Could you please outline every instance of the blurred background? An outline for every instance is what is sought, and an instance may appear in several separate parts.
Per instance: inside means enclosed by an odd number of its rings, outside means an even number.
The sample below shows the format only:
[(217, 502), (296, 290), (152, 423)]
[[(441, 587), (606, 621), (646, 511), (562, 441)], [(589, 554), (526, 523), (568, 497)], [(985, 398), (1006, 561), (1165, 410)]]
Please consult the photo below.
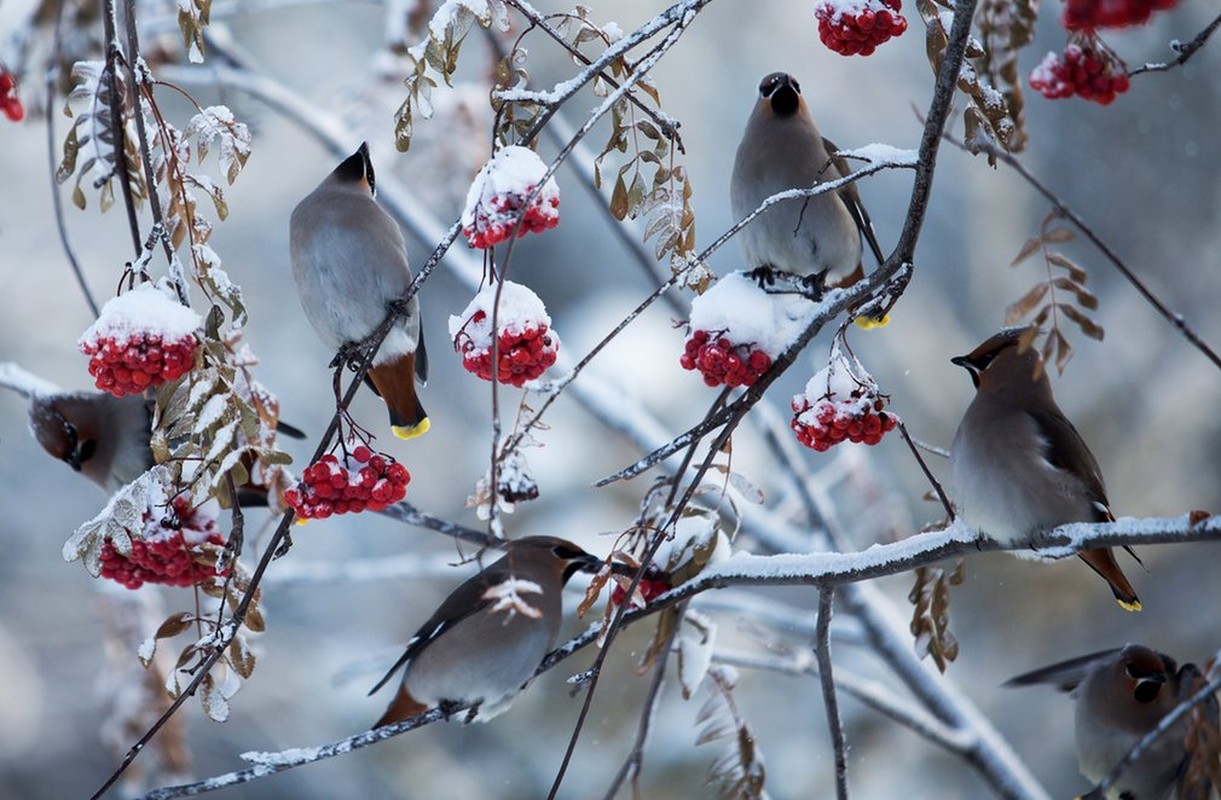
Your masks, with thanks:
[[(206, 721), (193, 701), (181, 715), (196, 777), (242, 768), (238, 753), (318, 744), (361, 731), (379, 716), (389, 696), (364, 697), (415, 629), (461, 577), (454, 544), (435, 534), (363, 513), (297, 528), (293, 551), (270, 569), (263, 596), (269, 631), (255, 640), (260, 662), (223, 726)], [(104, 506), (104, 493), (43, 453), (28, 435), (25, 400), (0, 390), (0, 786), (21, 798), (88, 797), (118, 763), (102, 732), (120, 687), (139, 679), (134, 651), (106, 647), (117, 601), (60, 551), (70, 533)], [(1182, 69), (1137, 77), (1111, 107), (1026, 93), (1030, 148), (1021, 157), (1213, 348), (1221, 345), (1221, 136), (1221, 45), (1213, 42)], [(981, 708), (1055, 797), (1084, 791), (1072, 750), (1071, 704), (1051, 689), (1001, 689), (1007, 678), (1050, 661), (1136, 641), (1200, 662), (1221, 645), (1216, 543), (1140, 548), (1146, 569), (1125, 562), (1146, 609), (1132, 616), (1118, 610), (1104, 586), (1075, 559), (1045, 566), (994, 553), (969, 558), (966, 583), (952, 593), (952, 627), (963, 652), (944, 676)], [(681, 121), (701, 247), (731, 225), (727, 189), (733, 153), (762, 75), (777, 69), (794, 73), (824, 134), (846, 148), (877, 142), (915, 149), (933, 84), (915, 9), (906, 9), (912, 30), (868, 58), (844, 58), (820, 46), (811, 2), (712, 3), (652, 74), (668, 114)], [(1087, 269), (1107, 338), (1099, 344), (1067, 328), (1077, 354), (1054, 383), (1060, 403), (1103, 466), (1114, 511), (1120, 516), (1165, 516), (1221, 507), (1221, 373), (1191, 347), (1085, 242), (1060, 248)], [(1046, 274), (1039, 259), (1007, 266), (1050, 209), (1014, 172), (943, 146), (913, 282), (883, 330), (850, 333), (852, 346), (918, 438), (947, 448), (973, 389), (949, 357), (969, 351), (1001, 325), (1005, 307)], [(489, 153), (488, 48), (478, 29), (467, 38), (457, 88), (436, 90), (437, 119), (418, 120), (411, 152), (394, 152), (392, 116), (404, 93), (386, 55), (387, 11), (377, 3), (217, 3), (214, 9), (260, 69), (298, 93), (323, 117), (339, 116), (370, 142), (379, 174), (398, 176), (445, 225), (457, 218), (468, 182)], [(203, 105), (225, 103), (253, 128), (253, 156), (227, 195), (231, 214), (210, 240), (249, 307), (248, 343), (262, 359), (257, 375), (280, 398), (283, 418), (310, 433), (311, 442), (284, 441), (299, 471), (332, 414), (329, 359), (293, 298), (287, 243), (289, 213), (338, 160), (308, 133), (248, 95), (214, 85), (205, 68), (173, 77)], [(484, 726), (434, 725), (371, 748), (220, 793), (216, 797), (532, 798), (546, 795), (580, 705), (562, 681), (590, 664), (586, 651), (539, 679), (509, 713)], [(68, 389), (90, 388), (76, 339), (92, 320), (60, 249), (52, 211), (46, 126), (37, 112), (21, 124), (0, 123), (0, 361), (12, 361)], [(513, 275), (545, 300), (566, 356), (576, 361), (652, 289), (568, 168), (560, 170), (562, 225), (515, 248)], [(447, 342), (446, 318), (463, 310), (473, 291), (443, 267), (422, 290), (433, 375), (422, 396), (434, 419), (432, 433), (411, 443), (377, 440), (412, 470), (409, 500), (432, 514), (478, 527), (465, 502), (489, 459), (489, 386), (464, 372)], [(601, 554), (632, 521), (652, 475), (597, 491), (590, 484), (639, 457), (638, 451), (565, 396), (528, 457), (543, 496), (505, 520), (509, 534), (562, 534)], [(743, 670), (735, 699), (757, 736), (773, 798), (828, 796), (833, 768), (817, 679)], [(842, 520), (856, 547), (911, 535), (942, 515), (900, 437), (800, 456), (814, 469), (850, 467), (858, 478), (837, 487)], [(990, 791), (969, 766), (849, 698), (843, 698), (851, 783), (858, 797), (981, 797)], [(590, 369), (678, 434), (701, 418), (714, 393), (678, 366), (682, 317), (660, 302), (616, 339)], [(631, 746), (647, 681), (634, 670), (649, 634), (640, 625), (619, 639), (560, 797), (599, 797)], [(670, 680), (644, 764), (642, 795), (663, 800), (712, 795), (704, 777), (724, 743), (695, 746), (697, 700), (684, 701)], [(68, 231), (98, 298), (112, 296), (131, 246), (121, 207), (102, 215), (89, 191), (89, 209), (67, 211)], [(1194, 36), (1216, 13), (1211, 4), (1190, 1), (1108, 41), (1132, 64), (1169, 58), (1168, 40)], [(891, 170), (860, 185), (886, 252), (898, 236), (910, 191), (911, 173)], [(809, 646), (808, 634), (766, 628), (741, 614), (714, 612), (723, 644), (738, 649)], [(734, 439), (734, 465), (774, 498), (783, 492), (755, 428), (745, 425)], [(532, 86), (547, 89), (576, 69), (544, 36), (527, 39)], [(644, 0), (590, 0), (591, 18), (632, 30), (664, 7)], [(825, 333), (768, 395), (780, 412), (827, 356)], [(848, 632), (835, 645), (836, 667), (893, 684), (897, 681)], [(426, 556), (424, 574), (356, 579), (333, 573), (345, 563), (392, 565), (402, 554)], [(165, 613), (195, 607), (191, 592), (145, 587), (143, 638)], [(1065, 39), (1050, 1), (1019, 67), (1024, 74)], [(172, 6), (148, 6), (144, 48), (176, 47)], [(25, 4), (0, 4), (0, 57), (15, 60)], [(815, 589), (752, 592), (814, 619)], [(356, 418), (380, 434), (386, 412), (364, 392), (352, 408)], [(880, 582), (900, 616), (909, 617), (910, 575)], [(598, 99), (586, 92), (563, 109), (566, 121), (579, 125)], [(742, 267), (732, 242), (711, 263), (720, 274)], [(181, 126), (190, 114), (168, 89), (157, 98)], [(435, 243), (408, 240), (412, 264), (420, 264)], [(54, 160), (67, 128), (55, 99)], [(265, 515), (250, 513), (247, 538), (258, 542)], [(501, 406), (509, 423), (519, 394), (509, 389)], [(25, 76), (36, 106), (38, 74)], [(600, 150), (604, 125), (587, 142)]]

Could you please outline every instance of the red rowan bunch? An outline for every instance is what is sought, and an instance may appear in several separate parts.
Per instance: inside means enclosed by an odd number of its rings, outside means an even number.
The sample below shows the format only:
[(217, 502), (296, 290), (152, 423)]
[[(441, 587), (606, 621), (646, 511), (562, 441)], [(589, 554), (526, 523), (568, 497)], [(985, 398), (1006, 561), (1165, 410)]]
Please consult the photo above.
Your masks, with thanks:
[(815, 15), (819, 22), (819, 36), (824, 45), (843, 56), (857, 55), (870, 56), (876, 47), (903, 33), (907, 27), (907, 20), (900, 14), (901, 0), (824, 0), (815, 7)]
[(334, 454), (328, 454), (306, 468), (298, 485), (285, 492), (285, 500), (293, 509), (299, 519), (325, 519), (333, 514), (358, 513), (365, 510), (380, 511), (403, 499), (411, 476), (404, 466), (385, 454), (375, 453), (362, 444), (353, 449), (344, 463)]

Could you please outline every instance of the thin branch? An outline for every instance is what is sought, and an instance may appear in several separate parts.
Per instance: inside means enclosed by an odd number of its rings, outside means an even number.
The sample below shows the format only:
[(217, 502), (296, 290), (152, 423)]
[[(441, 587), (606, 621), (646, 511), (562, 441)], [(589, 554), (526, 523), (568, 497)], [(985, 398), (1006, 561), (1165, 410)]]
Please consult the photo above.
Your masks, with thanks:
[(136, 259), (142, 254), (142, 239), (133, 190), (127, 163), (125, 127), (123, 123), (123, 96), (119, 80), (119, 62), (125, 60), (118, 41), (116, 0), (105, 0), (103, 11), (104, 33), (106, 44), (106, 64), (102, 78), (108, 82), (110, 93), (110, 121), (114, 135), (114, 164), (117, 171)]
[[(594, 64), (587, 56), (561, 36), (543, 15), (523, 0), (506, 0), (515, 8), (535, 27), (539, 28), (566, 50), (571, 57), (588, 67)], [(662, 134), (674, 144), (680, 152), (685, 153), (685, 147), (678, 132), (679, 123), (648, 106), (632, 93), (625, 96), (633, 105), (652, 120), (658, 127)], [(619, 88), (620, 84), (607, 74), (604, 68), (595, 74), (611, 88)]]
[[(878, 681), (865, 679), (841, 670), (835, 677), (835, 686), (895, 722), (910, 729), (920, 738), (935, 743), (954, 755), (962, 755), (974, 745), (975, 739), (969, 732), (953, 728), (909, 701), (903, 699)], [(712, 657), (713, 663), (798, 676), (818, 675), (817, 663), (807, 650), (786, 657), (730, 652), (715, 652)]]
[(661, 690), (664, 685), (665, 673), (672, 647), (681, 625), (682, 609), (677, 612), (679, 618), (671, 628), (664, 644), (657, 651), (657, 655), (653, 668), (653, 678), (644, 702), (635, 740), (631, 749), (619, 771), (603, 796), (603, 800), (613, 800), (624, 782), (629, 779), (635, 784), (639, 777), (650, 730), (658, 710)]
[(819, 593), (819, 608), (815, 650), (828, 727), (833, 748), (835, 765), (836, 797), (840, 800), (848, 800), (846, 753), (842, 722), (840, 717), (830, 654), (830, 625), (833, 608), (834, 588), (824, 586)]
[(57, 115), (54, 109), (55, 104), (51, 100), (56, 94), (56, 80), (60, 74), (59, 66), (62, 58), (62, 19), (65, 2), (56, 2), (53, 38), (54, 42), (50, 62), (54, 66), (47, 70), (45, 81), (46, 100), (45, 121), (51, 195), (54, 216), (61, 247), (86, 302), (95, 318), (100, 315), (100, 309), (86, 281), (80, 264), (68, 235), (62, 199), (56, 177), (58, 144), (55, 124)]
[[(1049, 188), (1031, 173), (1026, 168), (1018, 159), (989, 142), (980, 142), (980, 148), (986, 153), (1000, 160), (1015, 171), (1051, 203), (1058, 214), (1072, 223), (1103, 255), (1154, 309), (1175, 328), (1187, 341), (1201, 352), (1217, 367), (1221, 370), (1221, 358), (1199, 335), (1181, 314), (1172, 311), (1094, 231), (1086, 222)], [(958, 148), (966, 149), (962, 143), (950, 139)]]
[(916, 441), (910, 436), (903, 421), (899, 418), (897, 425), (903, 439), (908, 446), (913, 456), (935, 491), (950, 521), (954, 520), (956, 515), (953, 506), (940, 483), (932, 473), (919, 451)]
[(1185, 44), (1177, 40), (1172, 41), (1170, 45), (1171, 49), (1180, 54), (1177, 58), (1169, 62), (1157, 63), (1148, 63), (1138, 68), (1129, 71), (1128, 75), (1133, 76), (1147, 72), (1164, 72), (1183, 65), (1202, 47), (1221, 24), (1221, 14), (1191, 40)]

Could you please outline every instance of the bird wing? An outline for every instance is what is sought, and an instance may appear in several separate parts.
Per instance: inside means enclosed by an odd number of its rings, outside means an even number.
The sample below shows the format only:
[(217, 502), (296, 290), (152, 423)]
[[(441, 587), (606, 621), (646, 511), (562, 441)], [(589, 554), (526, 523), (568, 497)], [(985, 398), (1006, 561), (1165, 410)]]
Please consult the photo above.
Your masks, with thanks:
[(1034, 670), (1015, 677), (1005, 682), (1004, 686), (1010, 687), (1040, 684), (1051, 684), (1063, 691), (1072, 691), (1083, 681), (1093, 665), (1100, 661), (1117, 656), (1123, 648), (1115, 648), (1081, 656)]
[[(886, 260), (876, 236), (876, 232), (867, 211), (861, 201), (857, 187), (854, 182), (843, 187), (836, 193), (844, 203), (863, 237), (880, 265)], [(824, 137), (823, 144), (833, 163), (842, 176), (847, 176), (853, 172), (844, 158), (838, 155), (838, 148), (834, 143)]]
[(445, 599), (430, 618), (422, 625), (409, 642), (404, 652), (396, 662), (369, 692), (368, 696), (373, 695), (383, 687), (400, 668), (424, 650), (430, 643), (463, 620), (486, 609), (493, 602), (484, 596), (489, 588), (505, 578), (505, 570), (494, 565), (467, 580)]
[(1057, 411), (1028, 411), (1035, 422), (1039, 433), (1047, 444), (1045, 457), (1053, 466), (1077, 476), (1083, 481), (1090, 499), (1098, 513), (1095, 522), (1113, 521), (1110, 511), (1099, 465), (1073, 424), (1062, 414)]
[[(1202, 731), (1202, 735), (1189, 736), (1187, 755), (1180, 766), (1176, 780), (1176, 798), (1183, 800), (1208, 800), (1214, 796), (1209, 762), (1211, 749), (1203, 739), (1210, 734)], [(1186, 700), (1208, 682), (1195, 664), (1183, 664), (1177, 675), (1179, 683), (1179, 695), (1175, 699), (1176, 704)], [(1203, 721), (1215, 731), (1221, 729), (1221, 709), (1215, 694), (1209, 696), (1202, 704)], [(1194, 730), (1194, 726), (1189, 726), (1188, 730)]]
[(426, 385), (428, 376), (428, 358), (425, 344), (424, 329), (422, 318), (422, 308), (419, 315), (418, 342), (416, 352), (415, 368), (416, 376), (421, 386)]

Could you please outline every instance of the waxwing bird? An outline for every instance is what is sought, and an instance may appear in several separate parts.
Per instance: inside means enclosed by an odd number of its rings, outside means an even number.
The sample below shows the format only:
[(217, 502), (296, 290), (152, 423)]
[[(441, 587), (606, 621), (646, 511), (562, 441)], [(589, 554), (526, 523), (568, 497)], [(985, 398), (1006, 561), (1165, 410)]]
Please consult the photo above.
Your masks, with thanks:
[[(968, 370), (977, 390), (955, 434), (950, 453), (951, 483), (955, 504), (964, 521), (997, 541), (1010, 545), (1028, 541), (1037, 533), (1066, 523), (1113, 521), (1098, 463), (1076, 429), (1057, 406), (1040, 354), (1031, 345), (1021, 350), (1019, 341), (1028, 328), (1020, 327), (1000, 331), (968, 354), (950, 360)], [(1127, 610), (1140, 611), (1140, 602), (1109, 548), (1080, 550), (1079, 556), (1107, 581), (1118, 603)]]
[(150, 448), (151, 412), (145, 400), (137, 394), (117, 397), (107, 393), (76, 392), (34, 395), (28, 412), (31, 433), (47, 453), (64, 462), (111, 494), (134, 480), (154, 465), (154, 459)]
[[(382, 324), (392, 302), (403, 296), (411, 280), (403, 236), (395, 220), (374, 200), (375, 182), (367, 145), (363, 144), (295, 207), (290, 220), (290, 259), (302, 306), (312, 326), (326, 345), (338, 351), (364, 340)], [(417, 394), (416, 380), (423, 384), (427, 377), (427, 358), (421, 329), (419, 300), (413, 296), (405, 311), (385, 338), (368, 373), (369, 384), (388, 406), (392, 432), (404, 440), (427, 432), (430, 422)]]
[[(154, 466), (155, 460), (151, 449), (152, 403), (139, 395), (114, 396), (108, 393), (86, 392), (33, 394), (29, 410), (29, 424), (33, 436), (48, 454), (64, 462), (111, 494), (133, 481)], [(238, 498), (243, 506), (267, 506), (267, 488), (254, 483), (250, 482), (238, 487)], [(304, 438), (304, 433), (287, 423), (278, 422), (276, 431), (294, 438)], [(242, 459), (249, 473), (254, 462), (248, 456)]]
[[(884, 259), (872, 225), (853, 183), (834, 192), (784, 201), (769, 208), (737, 234), (748, 266), (766, 271), (777, 270), (805, 276), (814, 289), (847, 286), (862, 278), (862, 235), (880, 264)], [(770, 196), (793, 188), (808, 189), (818, 183), (836, 180), (851, 173), (844, 159), (834, 155), (838, 148), (822, 136), (811, 117), (797, 81), (787, 73), (777, 72), (765, 76), (759, 86), (759, 98), (750, 116), (736, 154), (730, 185), (731, 208), (735, 219), (743, 219)]]
[[(1193, 663), (1176, 670), (1175, 660), (1140, 644), (1128, 644), (1121, 648), (1090, 654), (1032, 671), (1006, 682), (1008, 687), (1050, 683), (1072, 693), (1075, 703), (1075, 738), (1081, 774), (1096, 784), (1111, 771), (1143, 736), (1152, 730), (1166, 714), (1204, 685), (1201, 673)], [(1189, 757), (1184, 748), (1190, 717), (1184, 716), (1139, 759), (1122, 772), (1118, 782), (1106, 793), (1107, 800), (1164, 800), (1176, 786), (1184, 785)], [(1197, 800), (1212, 797), (1210, 785), (1205, 780), (1203, 786), (1183, 787), (1179, 797)], [(1218, 704), (1214, 696), (1205, 703), (1205, 717), (1215, 729), (1218, 725)]]
[[(578, 571), (596, 572), (603, 562), (574, 544), (558, 537), (532, 536), (510, 541), (503, 556), (452, 592), (409, 642), (403, 655), (369, 694), (378, 691), (402, 665), (407, 664), (396, 696), (374, 728), (406, 719), (433, 707), (460, 704), (478, 706), (476, 719), (485, 721), (506, 710), (555, 644), (562, 617), (561, 591), (570, 577)], [(529, 608), (501, 607), (513, 591)]]

